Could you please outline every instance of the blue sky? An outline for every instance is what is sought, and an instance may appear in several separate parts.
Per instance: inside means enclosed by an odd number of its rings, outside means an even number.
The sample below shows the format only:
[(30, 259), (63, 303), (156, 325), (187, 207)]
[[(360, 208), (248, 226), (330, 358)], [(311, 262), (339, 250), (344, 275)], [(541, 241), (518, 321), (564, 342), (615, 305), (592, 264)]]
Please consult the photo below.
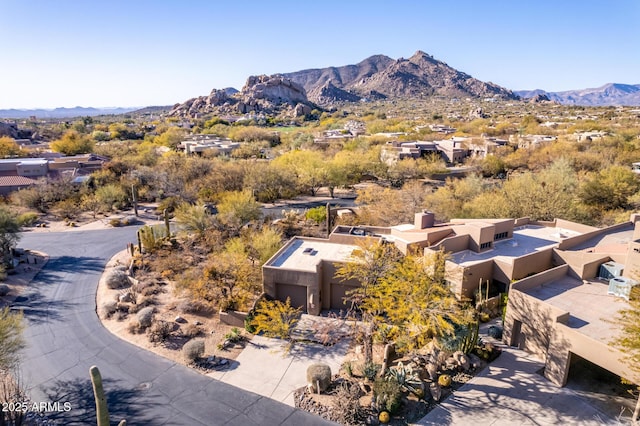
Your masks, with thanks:
[(60, 0), (0, 0), (0, 33), (2, 60), (0, 67), (0, 108), (169, 105), (211, 92), (212, 88), (236, 87), (240, 89), (249, 75), (296, 71), (302, 69), (353, 64), (375, 53), (397, 58), (410, 56), (419, 49), (478, 79), (493, 82), (513, 90), (538, 88), (554, 91), (597, 87), (610, 82), (640, 84), (640, 0), (508, 0), (322, 1), (274, 1)]

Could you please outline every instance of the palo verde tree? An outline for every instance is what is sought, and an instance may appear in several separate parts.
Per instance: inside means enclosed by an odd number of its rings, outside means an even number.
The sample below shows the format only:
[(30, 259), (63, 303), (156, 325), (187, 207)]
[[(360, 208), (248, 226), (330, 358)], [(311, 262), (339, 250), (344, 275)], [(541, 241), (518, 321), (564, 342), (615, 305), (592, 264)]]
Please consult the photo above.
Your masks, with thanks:
[(259, 291), (260, 283), (260, 270), (259, 266), (250, 261), (245, 253), (238, 249), (233, 239), (229, 241), (223, 251), (211, 255), (204, 268), (203, 277), (198, 284), (192, 290), (193, 296), (200, 297), (212, 302), (216, 301), (220, 303), (220, 308), (224, 310), (245, 309)]
[(0, 205), (0, 261), (3, 263), (8, 263), (11, 259), (11, 251), (15, 246), (19, 238), (20, 225), (16, 216), (6, 207)]
[[(0, 406), (7, 407), (8, 403), (18, 404), (26, 401), (26, 391), (21, 380), (19, 372), (20, 351), (24, 346), (24, 341), (22, 335), (22, 331), (24, 326), (22, 313), (16, 313), (7, 308), (0, 309)], [(0, 425), (18, 425), (23, 424), (25, 413), (19, 410), (2, 410), (0, 413)]]
[(375, 311), (375, 304), (371, 298), (378, 290), (379, 285), (390, 273), (403, 256), (394, 245), (372, 238), (365, 238), (358, 243), (359, 249), (354, 251), (349, 261), (338, 266), (336, 273), (337, 278), (358, 282), (360, 285), (347, 293), (347, 303), (351, 304), (351, 309), (357, 309), (361, 311), (362, 319), (365, 324), (363, 335), (366, 363), (372, 362), (373, 354), (372, 346), (373, 334), (376, 329), (378, 317)]
[(0, 370), (10, 369), (16, 366), (19, 361), (19, 352), (24, 346), (24, 341), (22, 337), (23, 323), (22, 321), (23, 317), (22, 313), (17, 313), (11, 312), (9, 308), (3, 308), (0, 312)]
[(58, 140), (55, 141), (50, 144), (50, 148), (54, 151), (67, 155), (74, 155), (91, 153), (95, 145), (89, 136), (81, 134), (74, 130), (69, 130)]
[(450, 289), (445, 279), (445, 269), (446, 255), (442, 250), (424, 256), (413, 254), (407, 256), (395, 263), (391, 271), (382, 278), (378, 284), (371, 289), (364, 303), (365, 308), (375, 314), (379, 323), (387, 323), (398, 330), (396, 342), (401, 349), (408, 350), (421, 348), (434, 338), (451, 335), (455, 332), (455, 325), (465, 325), (473, 320), (473, 310), (463, 308)]

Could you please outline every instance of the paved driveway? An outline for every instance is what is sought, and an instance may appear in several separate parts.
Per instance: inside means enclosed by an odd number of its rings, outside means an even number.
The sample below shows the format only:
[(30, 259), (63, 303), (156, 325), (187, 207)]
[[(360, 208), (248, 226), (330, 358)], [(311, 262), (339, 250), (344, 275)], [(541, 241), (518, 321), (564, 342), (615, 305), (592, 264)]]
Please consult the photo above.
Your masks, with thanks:
[(598, 426), (606, 424), (619, 424), (616, 420), (607, 416), (568, 389), (555, 386), (541, 375), (537, 373), (544, 364), (519, 349), (505, 348), (503, 353), (481, 373), (457, 391), (420, 421), (417, 425), (490, 425), (494, 426), (531, 425), (563, 425)]
[(19, 246), (50, 254), (50, 261), (35, 277), (23, 306), (28, 324), (25, 334), (28, 345), (24, 353), (22, 366), (23, 376), (34, 402), (72, 404), (69, 412), (49, 412), (47, 416), (60, 420), (62, 424), (95, 424), (95, 409), (88, 370), (91, 365), (98, 365), (102, 373), (113, 421), (125, 418), (133, 425), (317, 425), (331, 424), (320, 418), (257, 394), (245, 391), (197, 373), (190, 369), (132, 345), (114, 336), (103, 327), (96, 315), (95, 299), (97, 284), (108, 259), (115, 253), (125, 248), (127, 242), (136, 240), (134, 227), (94, 231), (24, 234)]
[[(318, 361), (329, 365), (333, 374), (338, 373), (341, 364), (349, 346), (349, 340), (345, 339), (331, 346), (325, 346), (315, 343), (296, 343), (291, 350), (285, 352), (282, 341), (259, 336), (254, 336), (248, 345), (226, 371), (215, 372), (208, 375), (221, 381), (284, 403), (290, 406), (294, 406), (293, 392), (297, 389), (306, 385), (306, 371), (308, 366)], [(304, 315), (304, 319), (310, 322), (335, 321), (331, 319)]]

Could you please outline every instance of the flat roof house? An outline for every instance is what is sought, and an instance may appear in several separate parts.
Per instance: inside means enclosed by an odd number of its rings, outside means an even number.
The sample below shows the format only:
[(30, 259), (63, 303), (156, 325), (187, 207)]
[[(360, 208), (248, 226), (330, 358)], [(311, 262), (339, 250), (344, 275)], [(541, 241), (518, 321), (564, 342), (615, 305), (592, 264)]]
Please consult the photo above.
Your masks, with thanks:
[(504, 342), (512, 346), (517, 346), (539, 356), (545, 360), (545, 377), (561, 387), (566, 384), (571, 365), (576, 359), (583, 358), (613, 373), (640, 384), (640, 377), (621, 361), (624, 354), (609, 344), (619, 334), (619, 328), (611, 321), (621, 309), (628, 307), (627, 300), (632, 287), (638, 284), (637, 278), (640, 271), (640, 215), (632, 215), (630, 221), (592, 233), (577, 244), (553, 249), (560, 265), (513, 283), (510, 291), (504, 326)]
[(458, 298), (473, 298), (479, 282), (489, 282), (493, 293), (509, 291), (503, 337), (505, 343), (522, 348), (545, 359), (545, 377), (559, 386), (565, 385), (573, 361), (582, 358), (638, 384), (640, 377), (621, 361), (623, 354), (609, 344), (620, 330), (611, 321), (621, 309), (627, 307), (631, 289), (640, 282), (640, 214), (633, 214), (627, 222), (603, 228), (597, 228), (559, 219), (549, 222), (532, 221), (527, 218), (513, 219), (458, 219), (439, 225), (431, 212), (416, 213), (414, 224), (405, 224), (392, 227), (338, 226), (327, 239), (297, 237), (292, 239), (263, 266), (264, 292), (282, 301), (290, 296), (293, 306), (302, 306), (307, 313), (318, 315), (322, 309), (345, 309), (344, 298), (348, 291), (358, 286), (359, 282), (344, 282), (335, 277), (337, 264), (349, 261), (359, 239), (371, 237), (395, 244), (403, 253), (442, 250), (451, 254), (447, 264), (447, 279)]
[(436, 223), (434, 214), (426, 211), (415, 214), (414, 223), (387, 227), (355, 226), (337, 226), (327, 240), (297, 237), (291, 240), (263, 266), (264, 292), (273, 297), (283, 301), (290, 297), (294, 306), (302, 306), (308, 313), (317, 314), (323, 309), (346, 309), (343, 300), (346, 292), (358, 283), (345, 283), (334, 277), (337, 263), (348, 262), (353, 251), (358, 248), (357, 241), (367, 237), (377, 238), (394, 244), (402, 253), (444, 250), (452, 255), (447, 262), (448, 278), (451, 288), (458, 297), (472, 299), (480, 281), (489, 282), (492, 295), (508, 290), (509, 282), (555, 267), (552, 249), (559, 246), (565, 239), (598, 229), (562, 220), (552, 222), (534, 222), (526, 218), (516, 219), (458, 219), (442, 224)]

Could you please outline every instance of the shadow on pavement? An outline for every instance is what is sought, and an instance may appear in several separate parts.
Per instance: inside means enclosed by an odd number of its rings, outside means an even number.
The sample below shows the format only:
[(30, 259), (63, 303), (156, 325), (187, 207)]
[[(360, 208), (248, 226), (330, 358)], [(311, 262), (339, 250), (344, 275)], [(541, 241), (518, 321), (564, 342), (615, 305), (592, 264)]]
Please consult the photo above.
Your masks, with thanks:
[[(44, 389), (45, 394), (50, 402), (60, 402), (61, 407), (64, 403), (69, 403), (70, 410), (66, 411), (47, 413), (48, 418), (66, 425), (76, 424), (81, 425), (96, 424), (96, 410), (91, 380), (87, 379), (76, 379), (68, 381), (56, 381), (54, 385)], [(143, 400), (141, 396), (145, 393), (143, 388), (137, 389), (126, 388), (118, 385), (119, 380), (103, 379), (103, 385), (107, 398), (108, 409), (112, 424), (117, 424), (121, 419), (126, 419), (129, 424), (153, 424), (153, 420), (144, 418), (144, 412), (151, 409), (154, 404), (149, 402), (149, 395), (145, 394)]]
[(52, 282), (56, 278), (57, 274), (72, 273), (81, 273), (102, 271), (106, 263), (106, 259), (91, 257), (59, 256), (61, 257), (51, 257), (46, 265), (35, 277), (35, 281), (46, 283)]
[(24, 315), (25, 319), (34, 324), (39, 324), (51, 321), (61, 321), (64, 315), (72, 311), (74, 306), (79, 304), (65, 301), (53, 301), (49, 298), (44, 296), (38, 292), (34, 291), (18, 297), (11, 305), (11, 309), (15, 311), (20, 310)]

